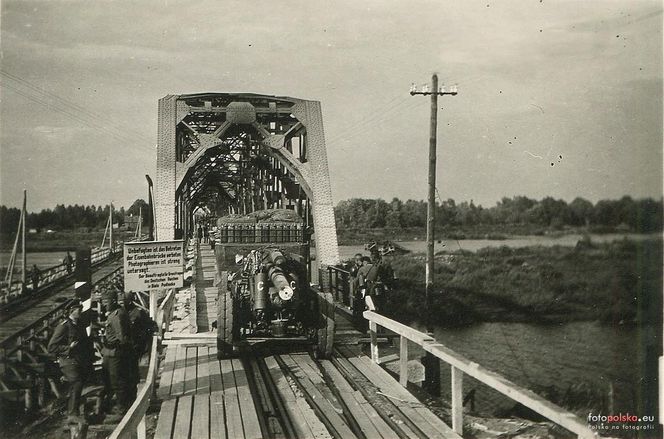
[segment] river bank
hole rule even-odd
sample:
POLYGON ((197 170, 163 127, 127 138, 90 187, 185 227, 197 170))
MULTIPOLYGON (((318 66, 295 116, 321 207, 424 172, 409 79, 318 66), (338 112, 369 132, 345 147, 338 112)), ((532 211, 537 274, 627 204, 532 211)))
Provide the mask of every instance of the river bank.
POLYGON ((459 250, 449 253, 437 253, 434 271, 436 284, 431 307, 425 308, 424 281, 425 256, 421 254, 396 256, 389 258, 399 280, 389 297, 388 312, 407 323, 422 319, 423 308, 440 327, 457 327, 480 322, 521 322, 545 324, 584 320, 597 320, 618 325, 652 324, 659 321, 650 309, 661 309, 662 273, 662 239, 650 239, 637 242, 628 240, 598 244, 590 240, 582 241, 575 247, 560 246, 511 248, 506 246, 486 248, 473 252, 459 250))
MULTIPOLYGON (((435 234, 437 240, 486 240, 497 241, 506 240, 515 237, 536 236, 559 237, 570 235, 577 235, 594 234, 598 235, 611 234, 636 234, 640 232, 622 226, 614 227, 603 226, 573 227, 569 226, 561 227, 543 227, 530 224, 500 224, 496 225, 481 225, 470 227, 465 226, 437 228, 435 234)), ((426 237, 426 229, 421 227, 403 228, 337 228, 337 234, 339 245, 362 245, 371 241, 424 241, 426 237)))

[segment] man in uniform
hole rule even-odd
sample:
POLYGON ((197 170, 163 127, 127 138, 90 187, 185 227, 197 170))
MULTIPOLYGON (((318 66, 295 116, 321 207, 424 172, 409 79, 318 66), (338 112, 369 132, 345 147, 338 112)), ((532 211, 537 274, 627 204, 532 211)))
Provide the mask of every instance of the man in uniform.
POLYGON ((132 401, 136 399, 137 387, 140 381, 139 364, 140 359, 148 350, 151 336, 154 332, 156 324, 153 322, 146 310, 136 305, 133 300, 135 294, 131 292, 127 292, 122 295, 122 304, 128 316, 130 324, 130 337, 132 348, 130 363, 129 367, 130 371, 130 396, 132 401))
POLYGON ((68 410, 69 422, 77 422, 80 414, 79 410, 82 390, 85 381, 92 369, 92 363, 94 352, 92 341, 86 332, 86 328, 80 320, 82 308, 80 302, 76 302, 70 307, 67 319, 57 326, 48 344, 48 351, 57 358, 63 377, 70 385, 69 391, 68 410))
POLYGON ((106 395, 109 400, 113 392, 116 397, 116 404, 111 412, 112 415, 124 415, 133 402, 131 398, 132 394, 131 390, 132 378, 129 372, 130 362, 133 356, 130 335, 130 322, 126 311, 118 305, 116 290, 108 289, 102 292, 101 300, 107 315, 102 353, 106 390, 106 395))
POLYGON ((359 279, 358 274, 359 270, 362 266, 362 254, 360 253, 355 254, 353 262, 349 269, 350 277, 350 288, 351 306, 353 311, 354 321, 360 321, 362 312, 364 309, 364 302, 359 291, 359 279))
POLYGON ((32 287, 32 291, 35 292, 38 290, 39 283, 41 279, 41 273, 39 269, 35 263, 32 268, 30 276, 31 276, 32 287))
POLYGON ((63 260, 63 263, 66 267, 67 273, 70 274, 72 273, 73 263, 73 259, 68 250, 63 260))

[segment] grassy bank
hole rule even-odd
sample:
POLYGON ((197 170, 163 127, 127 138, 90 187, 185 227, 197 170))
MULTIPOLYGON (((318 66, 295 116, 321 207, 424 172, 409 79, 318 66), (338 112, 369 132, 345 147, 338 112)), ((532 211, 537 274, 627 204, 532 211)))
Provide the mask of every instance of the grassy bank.
POLYGON ((438 255, 435 264, 435 289, 432 308, 425 308, 424 281, 425 259, 423 255, 394 256, 391 262, 400 280, 389 298, 391 315, 407 323, 424 318, 422 313, 428 311, 440 326, 457 326, 489 321, 555 323, 577 320, 597 320, 618 325, 653 324, 661 321, 657 310, 661 310, 662 274, 662 240, 650 240, 638 243, 626 240, 605 244, 594 244, 588 240, 574 248, 565 247, 487 248, 474 253, 460 252, 449 255, 438 255))

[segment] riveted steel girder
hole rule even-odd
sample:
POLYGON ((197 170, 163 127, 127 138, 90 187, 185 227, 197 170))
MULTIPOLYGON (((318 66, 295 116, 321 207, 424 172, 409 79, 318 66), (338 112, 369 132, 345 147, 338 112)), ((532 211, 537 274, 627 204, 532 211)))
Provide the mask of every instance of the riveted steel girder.
POLYGON ((158 240, 173 239, 178 223, 182 223, 181 205, 185 205, 187 212, 204 205, 211 209, 219 205, 227 205, 229 211, 242 212, 275 207, 287 207, 296 208, 304 203, 309 206, 317 245, 318 259, 322 265, 337 264, 339 258, 320 102, 294 98, 253 94, 203 93, 184 95, 169 95, 159 101, 159 130, 157 160, 156 208, 156 231, 158 240))

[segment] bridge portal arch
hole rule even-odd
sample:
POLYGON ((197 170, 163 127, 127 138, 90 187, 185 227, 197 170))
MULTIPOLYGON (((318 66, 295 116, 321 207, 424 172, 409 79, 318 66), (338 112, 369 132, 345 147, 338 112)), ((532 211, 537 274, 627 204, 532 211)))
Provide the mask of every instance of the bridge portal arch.
POLYGON ((219 93, 204 93, 183 95, 169 95, 159 100, 158 109, 157 177, 155 194, 156 240, 169 240, 193 230, 192 213, 199 207, 206 207, 219 213, 243 213, 272 208, 289 208, 297 211, 309 225, 313 226, 319 263, 323 265, 338 264, 339 256, 320 102, 295 98, 253 94, 219 93))

